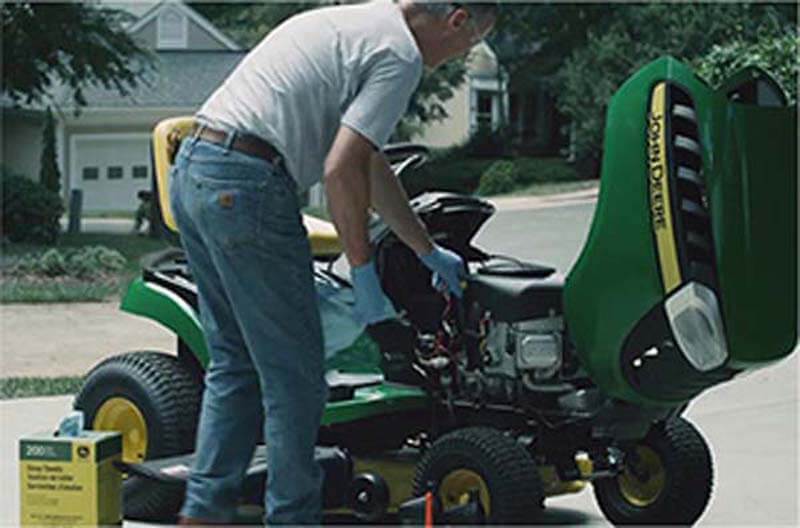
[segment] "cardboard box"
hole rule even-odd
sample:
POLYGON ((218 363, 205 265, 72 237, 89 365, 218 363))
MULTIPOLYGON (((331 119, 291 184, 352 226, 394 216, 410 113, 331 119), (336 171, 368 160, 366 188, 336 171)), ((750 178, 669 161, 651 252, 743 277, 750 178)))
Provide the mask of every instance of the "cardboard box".
POLYGON ((122 439, 120 433, 101 431, 83 431, 79 437, 61 437, 48 433, 38 433, 22 437, 19 442, 20 484, 20 520, 22 525, 57 525, 61 526, 121 524, 121 473, 111 464, 121 459, 122 439))

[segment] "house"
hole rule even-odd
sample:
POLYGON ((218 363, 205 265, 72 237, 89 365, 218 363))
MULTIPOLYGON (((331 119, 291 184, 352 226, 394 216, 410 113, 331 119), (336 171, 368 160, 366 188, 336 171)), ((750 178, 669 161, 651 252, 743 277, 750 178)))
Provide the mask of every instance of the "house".
MULTIPOLYGON (((56 95, 62 110, 56 117, 57 162, 61 170, 64 199, 74 188, 83 190, 84 212, 133 211, 137 204, 137 191, 151 188, 149 140, 153 126, 163 118, 194 113, 247 53, 193 9, 180 2, 159 2, 151 5, 128 30, 137 41, 155 54, 154 68, 127 96, 121 96, 117 91, 96 87, 87 88, 83 94, 89 104, 75 117, 67 93, 56 95)), ((14 172, 38 179, 44 113, 38 108, 9 108, 6 102, 3 109, 2 137, 3 162, 14 172)))
POLYGON ((469 52, 466 62, 466 77, 463 83, 456 89, 452 98, 442 104, 448 117, 440 121, 428 124, 421 132, 414 136, 411 140, 436 148, 445 148, 454 146, 464 142, 480 127, 489 127, 494 130, 509 119, 508 77, 499 66, 496 55, 487 43, 481 42, 469 52))
POLYGON ((480 128, 495 130, 506 125, 514 138, 515 146, 520 153, 528 155, 558 156, 569 147, 568 120, 557 109, 548 77, 528 75, 523 78, 510 78, 500 65, 496 53, 485 41, 474 47, 467 57, 467 74, 465 80, 443 106, 448 116, 445 120, 429 124, 411 139, 435 148, 448 148, 464 143, 480 128))
MULTIPOLYGON (((154 52, 156 66, 134 90, 126 96, 101 87, 86 88, 84 95, 89 104, 75 117, 68 92, 61 94, 61 112, 56 117, 57 160, 63 179, 61 188, 66 201, 72 190, 82 189, 84 212, 118 212, 135 210, 137 192, 151 187, 149 139, 153 126, 164 118, 194 113, 247 53, 197 12, 180 1, 162 1, 153 3, 107 1, 139 16, 127 30, 144 46, 154 52)), ((480 43, 468 55, 466 80, 444 104, 448 118, 428 125, 411 140, 435 147, 449 147, 465 142, 481 125, 495 129, 503 123, 511 123, 522 136, 552 145, 554 122, 552 106, 545 93, 509 93, 509 79, 499 66, 496 55, 488 44, 480 43)), ((0 98, 3 109, 2 137, 3 163, 16 172, 38 180, 44 114, 40 108, 10 106, 0 98)), ((308 192, 308 203, 317 206, 324 205, 324 191, 319 184, 308 192)))

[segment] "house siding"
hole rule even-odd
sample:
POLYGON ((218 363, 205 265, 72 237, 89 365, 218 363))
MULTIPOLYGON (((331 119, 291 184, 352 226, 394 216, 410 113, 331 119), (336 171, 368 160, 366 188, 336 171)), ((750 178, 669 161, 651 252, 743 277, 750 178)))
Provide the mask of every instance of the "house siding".
POLYGON ((483 43, 473 48, 468 55, 467 64, 467 76, 463 83, 454 91, 454 96, 443 104, 448 117, 442 120, 426 125, 422 132, 414 136, 411 140, 436 148, 448 148, 466 142, 469 138, 471 130, 472 98, 473 81, 485 79, 495 82, 498 74, 498 64, 496 58, 487 44, 483 43))
POLYGON ((469 82, 465 81, 454 93, 453 97, 444 103, 443 107, 449 116, 440 121, 434 122, 425 126, 422 133, 414 136, 411 140, 435 148, 447 148, 465 142, 469 137, 469 117, 470 113, 469 104, 469 82))
POLYGON ((42 116, 30 116, 20 115, 4 111, 2 122, 2 163, 13 172, 29 178, 35 181, 39 181, 43 126, 44 121, 42 116))

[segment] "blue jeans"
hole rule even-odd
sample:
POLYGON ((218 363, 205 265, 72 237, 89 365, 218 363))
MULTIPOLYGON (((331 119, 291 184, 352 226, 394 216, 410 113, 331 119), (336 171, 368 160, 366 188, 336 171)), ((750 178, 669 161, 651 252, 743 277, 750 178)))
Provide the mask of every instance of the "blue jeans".
POLYGON ((322 470, 314 460, 314 448, 327 396, 320 317, 313 281, 312 256, 300 213, 295 184, 281 162, 277 165, 203 140, 189 138, 181 145, 171 176, 171 205, 198 290, 200 317, 210 354, 198 428, 195 463, 190 475, 182 515, 214 521, 232 522, 241 485, 255 448, 262 423, 267 450, 268 478, 265 499, 265 523, 318 524, 321 520, 322 470))

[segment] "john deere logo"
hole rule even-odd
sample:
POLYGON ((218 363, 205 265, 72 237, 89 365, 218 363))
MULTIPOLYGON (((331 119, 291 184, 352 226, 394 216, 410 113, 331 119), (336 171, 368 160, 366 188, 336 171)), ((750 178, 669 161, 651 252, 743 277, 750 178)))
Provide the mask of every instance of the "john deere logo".
POLYGON ((77 453, 79 457, 79 458, 84 459, 88 457, 90 453, 90 451, 88 447, 84 446, 79 446, 77 449, 77 453))
POLYGON ((666 147, 666 129, 667 93, 666 84, 662 82, 655 87, 651 99, 647 125, 647 158, 651 216, 665 293, 673 290, 682 282, 673 230, 670 200, 669 169, 666 147))
POLYGON ((663 134, 663 114, 659 113, 649 113, 648 134, 648 154, 650 169, 650 185, 652 217, 655 229, 666 229, 664 209, 664 181, 666 170, 666 160, 661 146, 663 134))

